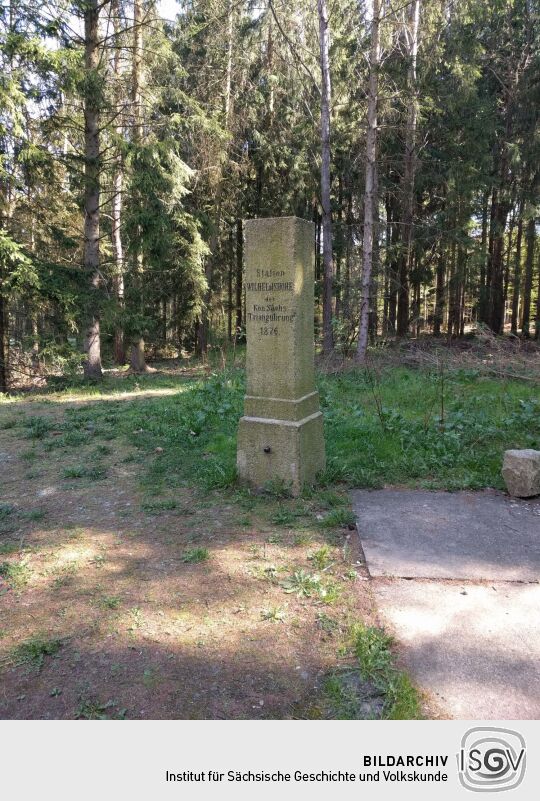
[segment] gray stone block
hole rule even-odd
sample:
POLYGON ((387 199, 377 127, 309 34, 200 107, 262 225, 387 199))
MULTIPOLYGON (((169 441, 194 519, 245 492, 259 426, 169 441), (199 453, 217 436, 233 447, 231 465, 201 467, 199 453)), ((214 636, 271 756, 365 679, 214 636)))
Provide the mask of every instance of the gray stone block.
POLYGON ((516 497, 526 498, 540 495, 540 451, 529 449, 518 450, 514 449, 505 451, 502 472, 509 494, 516 497))

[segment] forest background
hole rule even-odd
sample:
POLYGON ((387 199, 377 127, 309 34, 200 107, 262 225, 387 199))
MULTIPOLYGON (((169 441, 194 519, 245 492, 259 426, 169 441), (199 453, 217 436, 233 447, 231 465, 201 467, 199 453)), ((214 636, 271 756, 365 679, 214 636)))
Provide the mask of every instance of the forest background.
POLYGON ((539 100, 540 96, 538 0, 354 0, 257 0, 203 0, 160 4, 152 0, 11 0, 0 10, 0 393, 44 369, 101 378, 103 365, 129 363, 134 372, 146 371, 146 358, 205 352, 244 338, 242 219, 258 216, 295 215, 315 221, 316 333, 323 354, 353 356, 364 362, 368 342, 408 336, 461 337, 479 328, 528 340, 540 337, 540 276, 538 245, 540 174, 539 100))

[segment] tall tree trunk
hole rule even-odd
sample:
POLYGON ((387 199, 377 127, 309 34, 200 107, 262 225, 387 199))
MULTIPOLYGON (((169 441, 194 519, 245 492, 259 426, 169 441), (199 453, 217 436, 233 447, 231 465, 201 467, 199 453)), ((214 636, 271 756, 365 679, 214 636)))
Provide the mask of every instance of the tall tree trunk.
POLYGON ((145 344, 143 336, 140 336, 133 340, 131 349, 130 360, 130 367, 133 372, 140 373, 146 372, 149 369, 146 364, 145 353, 145 344))
POLYGON ((138 145, 142 140, 142 74, 143 42, 142 38, 143 30, 143 11, 142 4, 143 0, 133 0, 133 12, 132 69, 132 80, 131 93, 133 120, 133 137, 138 145))
POLYGON ((195 352, 197 356, 203 356, 207 353, 208 347, 208 333, 209 319, 208 314, 209 304, 211 300, 211 293, 209 289, 211 278, 211 268, 209 264, 209 257, 208 255, 205 265, 206 288, 204 300, 204 305, 201 316, 196 320, 195 337, 195 352))
POLYGON ((8 388, 7 373, 7 363, 8 361, 6 328, 5 323, 5 318, 6 320, 3 286, 3 279, 1 273, 1 265, 0 267, 0 393, 6 393, 8 388))
POLYGON ((335 316, 338 321, 342 313, 342 300, 343 296, 342 289, 342 274, 343 246, 344 242, 343 233, 343 176, 341 170, 338 179, 337 230, 335 237, 335 279, 334 283, 335 291, 335 316))
POLYGON ((330 120, 331 86, 329 58, 329 36, 328 13, 326 0, 318 0, 320 56, 321 82, 321 192, 323 243, 323 353, 329 355, 333 349, 332 310, 332 296, 333 274, 332 241, 331 190, 330 163, 330 120))
POLYGON ((234 261, 234 231, 232 225, 229 231, 229 255, 227 289, 227 296, 228 300, 227 305, 227 337, 229 342, 232 341, 232 328, 233 306, 233 283, 234 261))
POLYGON ((370 303, 370 293, 372 278, 374 240, 378 234, 375 229, 375 210, 378 205, 377 178, 377 131, 378 82, 380 59, 380 39, 379 30, 380 0, 373 0, 373 14, 371 30, 370 64, 368 94, 365 184, 364 206, 363 257, 363 263, 361 285, 361 299, 359 329, 359 334, 357 346, 357 360, 361 363, 365 362, 368 342, 370 303))
POLYGON ((315 281, 317 285, 321 286, 321 279, 322 275, 321 270, 321 249, 322 227, 322 220, 318 209, 318 205, 316 203, 314 211, 315 235, 315 281))
POLYGON ((516 241, 516 247, 514 259, 514 267, 512 283, 512 302, 511 325, 511 330, 512 334, 517 335, 518 331, 519 305, 521 278, 521 256, 523 228, 523 200, 521 200, 519 205, 518 214, 518 223, 516 241))
MULTIPOLYGON (((143 40, 142 36, 143 26, 143 15, 142 0, 133 0, 133 15, 132 66, 132 78, 131 95, 133 122, 132 139, 136 148, 142 144, 143 134, 142 103, 142 78, 143 40)), ((130 367, 132 371, 139 373, 145 372, 147 368, 145 356, 145 345, 143 336, 141 331, 135 333, 132 338, 130 358, 130 367)), ((134 252, 134 283, 139 293, 139 312, 144 313, 143 282, 144 259, 140 243, 140 231, 138 231, 134 252)), ((138 197, 137 202, 141 204, 143 199, 138 197)))
POLYGON ((388 324, 389 304, 389 249, 391 242, 391 228, 388 216, 388 210, 385 199, 385 213, 386 218, 385 225, 384 262, 383 281, 383 307, 382 330, 383 335, 387 335, 389 328, 388 324))
MULTIPOLYGON (((269 76, 273 76, 273 71, 274 67, 273 63, 274 49, 272 17, 269 17, 268 22, 267 54, 267 71, 269 76)), ((275 99, 274 81, 270 77, 269 84, 268 111, 268 121, 270 127, 273 124, 275 99)))
POLYGON ((342 315, 344 320, 348 323, 351 321, 351 305, 350 301, 351 281, 351 265, 353 245, 353 199, 351 187, 348 184, 347 191, 346 233, 345 236, 345 266, 343 278, 343 298, 342 315))
POLYGON ((522 333, 527 339, 530 335, 531 299, 533 279, 534 253, 535 249, 535 233, 536 221, 533 215, 528 221, 526 231, 526 253, 523 302, 522 333))
POLYGON ((509 189, 510 165, 510 157, 508 144, 511 140, 513 116, 513 92, 507 90, 505 100, 506 111, 505 120, 505 134, 496 157, 498 161, 495 173, 496 184, 492 198, 490 241, 490 247, 488 257, 489 319, 490 328, 497 334, 503 333, 504 321, 504 238, 508 215, 511 206, 509 189))
POLYGON ((162 340, 164 348, 166 348, 168 336, 168 324, 167 303, 167 299, 164 295, 161 300, 161 332, 162 340))
POLYGON ((488 271, 490 278, 490 326, 493 332, 499 334, 503 332, 504 314, 504 264, 503 260, 504 250, 504 234, 507 216, 507 204, 498 197, 493 218, 494 230, 492 238, 492 248, 489 258, 488 271))
POLYGON ((488 321, 488 312, 489 308, 487 287, 486 282, 486 272, 488 234, 489 191, 486 190, 483 197, 482 210, 481 249, 480 274, 480 278, 478 302, 478 320, 486 325, 488 321))
POLYGON ((397 334, 403 336, 407 334, 409 321, 409 275, 412 258, 412 250, 413 234, 412 229, 414 206, 414 190, 416 167, 416 144, 418 109, 417 66, 418 38, 420 10, 420 0, 412 0, 409 10, 409 23, 406 30, 408 45, 409 66, 408 73, 408 89, 410 94, 407 118, 405 138, 404 169, 402 191, 402 247, 399 259, 398 279, 399 283, 397 321, 397 334))
POLYGON ((173 296, 173 308, 172 313, 174 322, 176 341, 178 352, 178 357, 182 358, 182 344, 183 332, 182 325, 183 321, 178 299, 178 294, 176 291, 173 296))
POLYGON ((537 296, 536 306, 535 321, 535 339, 540 341, 540 267, 538 273, 537 296))
POLYGON ((463 273, 461 283, 460 308, 460 315, 459 336, 463 337, 465 332, 465 323, 466 301, 466 296, 468 276, 468 255, 465 248, 464 258, 463 273))
MULTIPOLYGON (((414 328, 415 336, 419 337, 421 328, 420 324, 421 306, 421 286, 420 281, 416 278, 412 279, 413 293, 413 298, 412 315, 414 322, 414 328)), ((415 264, 415 271, 417 268, 417 264, 415 264)), ((417 258, 415 258, 415 262, 417 262, 417 258)))
POLYGON ((375 172, 374 195, 376 199, 373 210, 373 229, 374 233, 372 259, 372 267, 370 297, 369 328, 369 333, 371 342, 377 337, 378 329, 378 298, 379 280, 380 258, 379 227, 379 192, 378 169, 375 172))
MULTIPOLYGON (((32 369, 39 370, 39 357, 40 345, 39 334, 38 313, 38 309, 33 309, 30 313, 29 317, 30 331, 32 336, 31 357, 32 369)), ((36 250, 35 229, 35 215, 31 210, 30 231, 30 250, 33 259, 36 250)), ((29 205, 31 208, 32 196, 32 189, 28 185, 28 199, 29 205)))
MULTIPOLYGON (((448 279, 448 307, 447 330, 448 339, 451 339, 454 329, 454 323, 456 315, 456 305, 455 301, 456 297, 455 287, 456 283, 456 259, 457 245, 454 237, 450 247, 448 279)), ((454 215, 453 220, 453 226, 455 229, 456 223, 456 219, 454 215)))
POLYGON ((387 226, 388 231, 387 260, 388 290, 388 316, 387 333, 396 334, 397 307, 398 291, 398 266, 396 258, 396 248, 399 242, 400 234, 397 223, 396 200, 394 195, 388 194, 386 200, 387 226))
POLYGON ((391 226, 388 217, 388 211, 385 203, 386 216, 385 235, 385 248, 384 271, 383 302, 383 308, 382 331, 383 335, 387 335, 389 331, 389 294, 390 290, 389 271, 389 249, 391 242, 391 226))
POLYGON ((459 337, 461 332, 463 315, 464 292, 466 273, 466 268, 467 254, 466 250, 461 243, 457 249, 457 256, 455 282, 454 319, 454 336, 459 337))
MULTIPOLYGON (((504 272, 503 299, 504 307, 504 313, 506 318, 506 307, 508 296, 508 291, 510 276, 510 267, 513 244, 514 231, 516 219, 516 211, 514 207, 510 220, 507 245, 506 250, 506 254, 504 272)), ((512 201, 512 206, 515 206, 514 201, 512 201)))
POLYGON ((97 0, 87 0, 84 15, 85 39, 85 70, 87 78, 84 104, 85 144, 84 195, 85 218, 84 223, 84 268, 90 279, 90 293, 88 313, 84 336, 84 350, 86 357, 83 368, 85 377, 92 379, 102 378, 100 331, 100 251, 99 247, 100 161, 100 141, 99 130, 101 93, 98 91, 99 43, 98 37, 99 11, 100 6, 97 0))
MULTIPOLYGON (((123 179, 123 170, 122 155, 118 153, 115 159, 113 178, 113 186, 111 234, 114 262, 114 273, 113 288, 119 308, 122 313, 124 306, 124 258, 121 231, 123 179)), ((118 139, 122 136, 123 130, 122 115, 120 109, 123 102, 122 89, 120 81, 121 69, 121 49, 120 38, 121 26, 119 0, 112 0, 111 9, 115 38, 113 64, 113 70, 115 85, 115 112, 118 116, 115 128, 118 139)), ((125 355, 124 332, 122 323, 117 323, 114 334, 114 356, 116 363, 122 365, 125 361, 125 355)))
POLYGON ((495 218, 497 214, 499 192, 498 188, 495 184, 492 189, 490 207, 490 218, 489 225, 488 246, 486 260, 485 293, 485 319, 481 321, 488 325, 490 325, 491 314, 492 257, 495 229, 495 218))
POLYGON ((433 327, 433 334, 438 337, 441 333, 441 328, 443 323, 445 299, 444 295, 445 291, 445 272, 444 249, 441 245, 441 251, 437 262, 436 275, 436 290, 435 307, 433 327))
POLYGON ((198 355, 203 356, 207 354, 209 341, 210 313, 212 301, 213 280, 214 272, 214 263, 217 257, 219 241, 219 232, 221 221, 221 181, 216 189, 216 215, 213 224, 213 228, 210 240, 209 247, 210 253, 207 255, 205 265, 206 289, 204 300, 204 305, 197 331, 196 350, 198 355))
POLYGON ((236 337, 238 341, 241 334, 243 322, 243 233, 243 227, 242 220, 238 218, 236 228, 236 337))
POLYGON ((35 370, 39 369, 40 361, 39 353, 40 351, 39 328, 38 319, 38 312, 34 311, 31 316, 31 331, 32 337, 31 358, 32 366, 35 370))
POLYGON ((228 0, 227 9, 227 46, 226 69, 223 103, 224 118, 225 128, 228 129, 231 110, 231 96, 232 78, 233 56, 233 23, 234 5, 233 0, 228 0))
MULTIPOLYGON (((206 290, 203 309, 197 330, 196 350, 199 355, 206 355, 208 349, 209 339, 210 315, 213 293, 214 271, 220 240, 222 205, 221 201, 223 189, 222 173, 219 175, 215 192, 214 205, 216 210, 212 225, 209 247, 210 252, 205 261, 206 290)), ((227 50, 225 76, 223 91, 223 118, 225 130, 229 130, 231 111, 233 55, 233 39, 234 3, 229 0, 227 8, 227 50)), ((263 177, 262 172, 257 176, 261 183, 259 194, 259 199, 262 194, 262 181, 263 177)), ((225 162, 229 153, 225 152, 222 156, 225 162)))

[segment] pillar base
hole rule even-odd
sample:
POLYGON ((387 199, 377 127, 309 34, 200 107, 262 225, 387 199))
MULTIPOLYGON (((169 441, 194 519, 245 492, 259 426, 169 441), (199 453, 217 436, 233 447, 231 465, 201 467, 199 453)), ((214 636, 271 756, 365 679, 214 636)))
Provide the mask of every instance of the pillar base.
POLYGON ((294 495, 300 494, 303 486, 313 482, 317 473, 325 469, 325 452, 323 434, 323 420, 321 412, 317 412, 295 421, 249 416, 245 416, 240 419, 238 433, 237 468, 241 480, 260 488, 272 480, 282 481, 289 487, 294 495))

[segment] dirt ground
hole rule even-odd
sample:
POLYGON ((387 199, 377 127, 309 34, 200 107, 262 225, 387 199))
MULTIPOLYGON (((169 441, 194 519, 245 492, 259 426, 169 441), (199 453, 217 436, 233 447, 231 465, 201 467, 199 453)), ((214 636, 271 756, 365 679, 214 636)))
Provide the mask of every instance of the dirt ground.
MULTIPOLYGON (((27 401, 0 405, 0 514, 0 564, 0 717, 11 719, 133 718, 156 719, 230 719, 323 717, 327 714, 318 702, 327 673, 352 659, 342 644, 352 620, 377 621, 358 540, 346 526, 330 530, 319 525, 328 508, 320 498, 304 501, 253 498, 231 490, 205 493, 188 486, 149 502, 140 484, 145 465, 135 458, 132 446, 120 438, 104 441, 90 435, 89 442, 70 449, 46 446, 61 436, 67 410, 95 401, 27 401), (290 578, 296 572, 318 576, 328 593, 292 591, 290 578), (69 474, 70 464, 91 464, 97 447, 108 478, 69 474), (45 437, 29 441, 23 427, 26 417, 44 417, 50 425, 45 437)), ((121 404, 133 402, 127 393, 121 404)))

